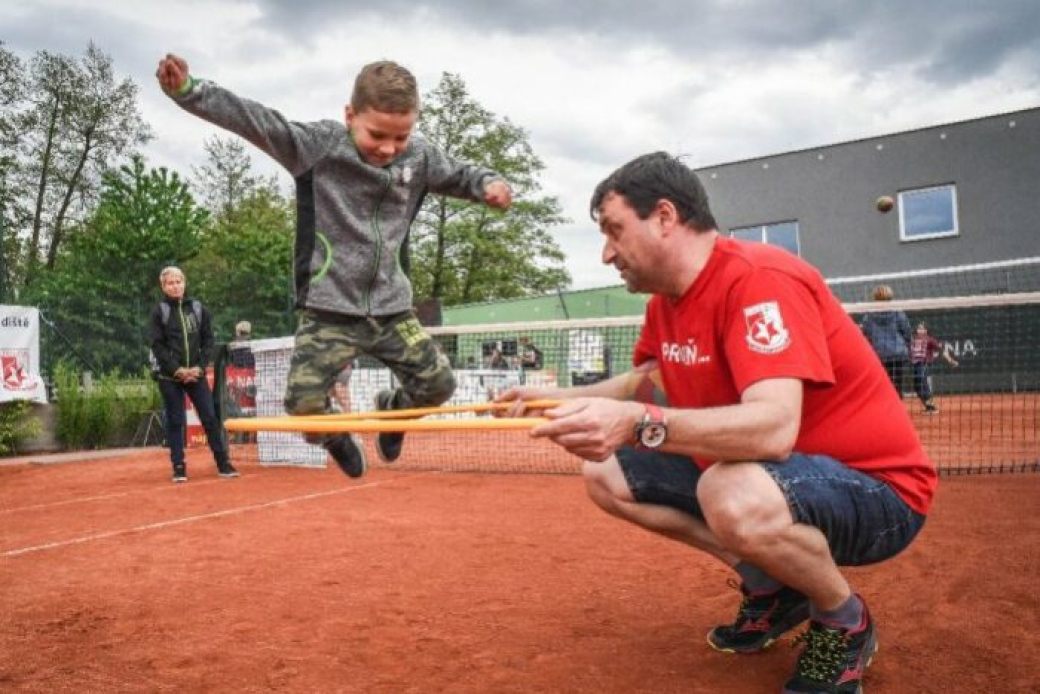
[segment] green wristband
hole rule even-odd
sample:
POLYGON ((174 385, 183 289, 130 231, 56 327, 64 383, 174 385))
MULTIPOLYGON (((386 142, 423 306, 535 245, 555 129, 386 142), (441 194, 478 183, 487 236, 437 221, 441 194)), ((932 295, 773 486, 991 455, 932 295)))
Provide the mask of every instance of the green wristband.
POLYGON ((178 89, 173 92, 173 96, 178 97, 182 97, 189 93, 193 89, 195 82, 195 80, 190 74, 187 79, 178 89))

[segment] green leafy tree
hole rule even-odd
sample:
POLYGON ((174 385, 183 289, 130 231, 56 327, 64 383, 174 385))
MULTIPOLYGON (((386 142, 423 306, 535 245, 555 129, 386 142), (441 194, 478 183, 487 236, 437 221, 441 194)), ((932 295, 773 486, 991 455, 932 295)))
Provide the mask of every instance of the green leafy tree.
POLYGON ((202 252, 186 268, 195 290, 207 303, 214 316, 218 340, 231 338, 234 323, 244 319, 252 323, 254 337, 287 335, 293 331, 292 254, 295 223, 295 204, 280 195, 274 176, 266 178, 255 172, 242 140, 213 137, 204 144, 208 159, 201 167, 193 167, 195 188, 213 215, 204 235, 202 252))
POLYGON ((255 196, 261 191, 277 192, 277 184, 273 177, 265 178, 253 172, 251 160, 241 139, 213 137, 207 139, 203 144, 208 160, 201 166, 192 168, 195 187, 199 192, 204 205, 219 219, 232 223, 236 212, 246 200, 255 196))
POLYGON ((292 259, 294 235, 294 210, 292 203, 268 188, 258 188, 225 213, 216 216, 208 226, 201 253, 185 267, 195 292, 204 300, 213 314, 218 339, 231 339, 234 323, 247 319, 253 324, 253 337, 273 337, 293 333, 293 314, 292 259))
MULTIPOLYGON (((78 356, 88 366, 104 371, 116 368, 136 374, 145 362, 147 351, 145 332, 148 315, 159 297, 158 275, 166 264, 183 264, 199 253, 209 213, 197 205, 187 185, 178 175, 163 168, 147 170, 141 157, 134 157, 131 163, 105 174, 98 208, 70 238, 53 268, 28 290, 32 302, 38 304, 52 324, 69 341, 47 340, 57 350, 74 345, 78 356)), ((49 357, 69 355, 60 352, 49 357)))
POLYGON ((22 62, 0 42, 0 303, 9 302, 13 296, 12 286, 17 280, 18 265, 10 260, 22 256, 22 246, 16 232, 25 226, 26 215, 24 206, 18 191, 19 160, 15 155, 20 133, 15 122, 16 107, 24 88, 25 74, 22 62))
POLYGON ((16 102, 23 80, 23 66, 17 56, 5 47, 5 42, 0 41, 0 109, 5 108, 16 102))
POLYGON ((18 191, 30 213, 25 227, 18 231, 26 239, 21 276, 25 286, 33 282, 41 264, 49 270, 54 268, 70 230, 83 228, 81 222, 94 206, 104 174, 116 163, 152 137, 137 108, 137 85, 128 78, 117 80, 111 59, 91 42, 81 60, 40 50, 31 60, 25 91, 25 103, 14 118, 18 134, 17 151, 20 181, 18 191))
POLYGON ((569 286, 571 277, 563 265, 565 256, 550 233, 552 228, 565 222, 559 202, 553 197, 541 195, 538 177, 545 167, 532 150, 526 132, 506 119, 500 119, 473 100, 460 76, 445 72, 438 86, 425 96, 419 128, 429 140, 453 158, 486 166, 502 174, 514 189, 514 205, 504 214, 479 205, 439 196, 428 197, 413 227, 410 243, 412 277, 417 299, 435 298, 447 305, 542 294, 569 286))

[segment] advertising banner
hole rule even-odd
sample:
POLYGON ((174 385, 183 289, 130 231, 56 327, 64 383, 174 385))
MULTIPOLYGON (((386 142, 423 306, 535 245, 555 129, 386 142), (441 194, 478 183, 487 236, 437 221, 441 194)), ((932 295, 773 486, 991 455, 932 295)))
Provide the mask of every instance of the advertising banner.
POLYGON ((40 351, 39 346, 40 324, 39 309, 31 307, 0 305, 0 374, 3 378, 0 382, 0 402, 19 400, 29 400, 41 403, 47 403, 45 386, 40 373, 40 351))

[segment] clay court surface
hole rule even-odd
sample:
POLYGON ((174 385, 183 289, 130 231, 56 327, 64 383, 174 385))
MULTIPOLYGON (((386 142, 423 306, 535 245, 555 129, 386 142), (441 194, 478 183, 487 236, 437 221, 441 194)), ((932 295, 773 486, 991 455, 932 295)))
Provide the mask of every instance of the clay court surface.
MULTIPOLYGON (((685 548, 609 518, 587 501, 579 476, 373 471, 360 481, 349 480, 333 470, 276 468, 240 463, 241 479, 219 480, 206 453, 191 453, 188 484, 170 484, 166 450, 144 448, 132 455, 47 464, 0 464, 0 690, 15 692, 726 692, 777 693, 796 659, 788 638, 759 656, 722 655, 707 648, 703 636, 714 623, 732 618, 738 595, 726 585, 728 572, 685 548)), ((866 679, 866 691, 887 693, 1040 692, 1040 650, 1037 569, 1040 564, 1040 474, 964 475, 943 479, 933 513, 919 540, 889 564, 848 572, 879 621, 880 652, 866 679)))

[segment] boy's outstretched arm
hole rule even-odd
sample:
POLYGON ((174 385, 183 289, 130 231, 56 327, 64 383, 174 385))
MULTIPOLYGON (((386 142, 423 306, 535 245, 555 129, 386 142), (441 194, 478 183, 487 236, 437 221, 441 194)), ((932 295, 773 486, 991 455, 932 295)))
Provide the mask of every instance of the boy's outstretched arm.
POLYGON ((312 166, 314 161, 324 154, 328 146, 327 130, 338 126, 331 121, 309 124, 290 121, 277 111, 251 100, 241 97, 207 80, 196 79, 191 76, 188 64, 184 59, 173 54, 167 54, 159 63, 156 74, 160 87, 182 109, 244 138, 272 157, 295 177, 312 166))
POLYGON ((434 193, 484 203, 491 207, 502 210, 508 209, 512 201, 512 190, 507 181, 498 173, 483 167, 458 161, 447 155, 437 147, 419 137, 419 146, 424 148, 428 189, 434 193))

